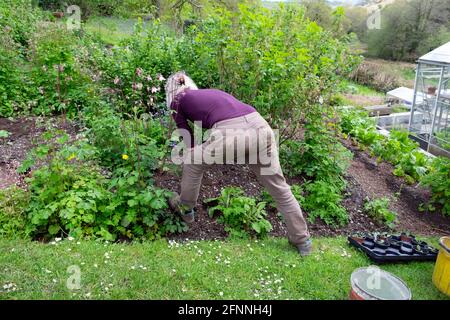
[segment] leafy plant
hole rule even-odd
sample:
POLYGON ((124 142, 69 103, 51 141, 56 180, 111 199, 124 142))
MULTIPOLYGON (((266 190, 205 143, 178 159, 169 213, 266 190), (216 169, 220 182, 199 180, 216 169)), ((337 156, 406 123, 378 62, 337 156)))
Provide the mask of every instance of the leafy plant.
POLYGON ((243 191, 239 188, 230 187, 223 189, 219 197, 209 199, 205 202, 210 203, 214 202, 218 203, 208 210, 211 217, 218 211, 222 214, 218 219, 218 221, 225 224, 226 230, 232 234, 240 237, 244 237, 249 234, 250 230, 254 231, 259 236, 263 236, 273 229, 270 222, 265 219, 267 214, 265 210, 266 202, 261 202, 257 203, 255 199, 244 196, 243 191))
POLYGON ((396 218, 396 213, 389 209, 389 202, 390 202, 389 198, 381 198, 373 200, 367 199, 365 203, 364 208, 370 216, 379 222, 384 223, 391 228, 393 228, 395 224, 396 218))
POLYGON ((341 205, 342 197, 342 190, 334 185, 329 183, 328 181, 319 180, 305 184, 305 188, 306 194, 305 199, 303 202, 303 207, 308 213, 308 220, 314 222, 316 218, 322 219, 326 224, 333 225, 337 224, 342 225, 348 223, 348 215, 346 209, 341 205))
POLYGON ((29 158, 22 165, 21 169, 26 170, 43 160, 47 163, 35 170, 29 180, 30 196, 30 203, 27 209, 29 221, 27 229, 33 236, 53 237, 58 234, 68 234, 74 237, 98 237, 113 241, 120 237, 134 239, 154 239, 169 233, 186 231, 187 227, 178 217, 169 213, 167 199, 172 195, 168 191, 156 188, 150 184, 151 180, 145 180, 140 177, 139 172, 135 166, 125 164, 132 158, 124 153, 120 159, 125 165, 116 167, 114 172, 108 174, 98 165, 96 160, 100 152, 84 138, 69 143, 67 134, 57 130, 44 133, 44 138, 47 142, 40 145, 31 152, 29 158))
POLYGON ((29 236, 26 230, 27 222, 26 208, 27 208, 29 201, 29 195, 26 191, 15 186, 4 189, 0 189, 0 238, 14 239, 25 238, 29 236))
POLYGON ((398 176, 402 176, 411 177, 413 181, 417 181, 421 179, 426 174, 429 169, 429 165, 430 161, 428 157, 422 152, 415 150, 410 152, 403 155, 395 170, 394 169, 394 174, 398 176))

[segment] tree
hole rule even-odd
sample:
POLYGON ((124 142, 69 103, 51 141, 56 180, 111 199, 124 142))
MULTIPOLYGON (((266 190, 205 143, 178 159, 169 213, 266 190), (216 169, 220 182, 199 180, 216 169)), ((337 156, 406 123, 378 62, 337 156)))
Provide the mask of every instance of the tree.
POLYGON ((450 29, 450 3, 446 0, 398 0, 392 4, 385 7, 381 13, 381 30, 370 30, 368 33, 368 39, 369 55, 387 59, 402 60, 414 60, 422 54, 445 42, 450 41, 448 37, 450 29))

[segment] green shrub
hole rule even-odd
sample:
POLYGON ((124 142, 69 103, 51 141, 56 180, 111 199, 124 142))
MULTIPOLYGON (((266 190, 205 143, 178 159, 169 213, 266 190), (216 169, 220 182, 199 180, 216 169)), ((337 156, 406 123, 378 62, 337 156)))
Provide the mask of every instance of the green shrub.
POLYGON ((381 223, 384 223, 391 228, 393 228, 395 224, 396 218, 396 213, 389 209, 389 202, 390 202, 389 198, 382 198, 378 199, 371 200, 367 199, 365 203, 364 208, 369 215, 377 221, 381 223))
POLYGON ((307 21, 302 6, 288 5, 272 10, 257 7, 241 5, 237 12, 220 11, 193 30, 181 43, 179 60, 182 67, 202 86, 221 88, 245 102, 253 105, 269 122, 273 128, 283 128, 281 133, 282 141, 295 135, 308 114, 312 112, 316 115, 329 109, 329 103, 337 89, 338 75, 345 75, 351 71, 357 59, 348 54, 346 43, 333 38, 330 34, 313 22, 307 21), (323 99, 323 104, 318 103, 323 99))
POLYGON ((94 91, 91 77, 88 73, 89 67, 85 65, 82 56, 86 54, 83 44, 75 33, 66 29, 64 25, 52 24, 42 25, 39 32, 34 33, 31 43, 32 43, 29 56, 32 64, 32 74, 35 93, 36 105, 31 112, 38 115, 61 114, 74 114, 93 98, 94 91))
POLYGON ((68 135, 60 131, 43 133, 46 143, 42 143, 31 152, 29 157, 22 165, 20 170, 25 171, 37 163, 46 162, 34 171, 29 183, 31 198, 27 209, 29 222, 27 229, 33 236, 49 238, 58 235, 69 234, 74 237, 97 237, 109 240, 120 238, 139 239, 154 239, 169 233, 186 231, 187 227, 178 217, 169 213, 167 202, 170 192, 152 186, 152 180, 143 177, 136 164, 130 164, 132 157, 125 154, 120 158, 122 166, 117 165, 112 173, 108 173, 97 165, 97 160, 101 153, 84 138, 70 143, 68 135))
POLYGON ((308 213, 308 220, 314 222, 316 218, 322 219, 326 224, 333 225, 345 225, 348 221, 348 214, 345 208, 341 205, 342 199, 342 189, 334 185, 327 181, 317 180, 316 181, 305 184, 306 195, 303 203, 303 207, 308 213))
POLYGON ((4 32, 0 34, 0 40, 1 44, 0 49, 0 117, 8 117, 22 110, 26 109, 26 103, 27 97, 26 93, 29 89, 23 85, 27 82, 27 81, 22 64, 22 59, 17 55, 21 45, 15 43, 10 32, 4 32))
POLYGON ((265 210, 266 202, 259 202, 258 204, 254 198, 245 197, 243 191, 239 188, 228 187, 223 189, 220 196, 216 198, 208 199, 207 202, 217 202, 217 204, 209 209, 209 215, 212 217, 217 210, 221 215, 218 219, 218 221, 225 224, 225 230, 233 235, 241 237, 247 236, 252 229, 259 236, 263 236, 272 230, 272 225, 265 218, 267 214, 265 210))
MULTIPOLYGON (((38 22, 43 20, 47 17, 46 13, 32 5, 33 0, 2 0, 0 4, 0 30, 3 32, 11 32, 13 40, 22 47, 25 48, 28 46, 28 42, 32 34, 36 31, 38 22)), ((18 53, 23 55, 23 51, 21 48, 18 53)))
POLYGON ((144 32, 141 20, 136 26, 134 34, 119 46, 109 51, 96 51, 96 60, 98 67, 102 72, 102 84, 114 90, 115 98, 120 100, 123 105, 122 112, 132 114, 136 106, 138 113, 147 112, 157 115, 168 111, 165 105, 164 78, 181 68, 176 56, 176 46, 177 38, 165 29, 157 22, 147 25, 144 32))
POLYGON ((444 215, 450 216, 450 159, 442 157, 439 157, 433 160, 429 168, 429 172, 421 179, 421 184, 430 187, 432 194, 432 202, 430 206, 429 204, 429 209, 434 209, 434 205, 442 206, 442 211, 444 215))
POLYGON ((0 189, 0 238, 15 239, 28 238, 28 234, 26 230, 27 220, 26 210, 29 202, 29 195, 26 191, 15 186, 13 186, 6 189, 0 189))

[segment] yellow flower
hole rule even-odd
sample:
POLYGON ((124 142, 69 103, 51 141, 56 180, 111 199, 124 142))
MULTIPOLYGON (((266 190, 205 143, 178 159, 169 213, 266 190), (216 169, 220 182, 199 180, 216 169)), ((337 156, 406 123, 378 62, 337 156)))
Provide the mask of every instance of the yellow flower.
POLYGON ((128 160, 129 156, 125 154, 123 154, 122 157, 123 160, 128 160))
POLYGON ((76 156, 73 152, 67 159, 69 161, 73 160, 76 156))

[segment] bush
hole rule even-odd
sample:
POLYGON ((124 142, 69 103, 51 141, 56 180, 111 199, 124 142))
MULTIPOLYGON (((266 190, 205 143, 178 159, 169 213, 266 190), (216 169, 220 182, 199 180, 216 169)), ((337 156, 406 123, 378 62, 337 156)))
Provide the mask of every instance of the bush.
POLYGON ((19 51, 23 55, 23 49, 28 46, 28 42, 31 36, 37 29, 37 23, 46 18, 46 13, 32 5, 32 0, 2 0, 0 4, 0 30, 3 32, 11 32, 13 40, 23 48, 19 51))
POLYGON ((179 218, 169 213, 167 202, 170 192, 153 187, 150 179, 144 179, 135 165, 128 164, 130 157, 120 157, 124 165, 116 168, 113 173, 107 173, 96 164, 100 152, 85 139, 81 138, 74 142, 69 142, 66 134, 58 131, 44 133, 47 143, 43 143, 32 151, 29 159, 22 164, 21 171, 25 170, 39 161, 45 160, 46 164, 35 170, 29 180, 30 196, 30 203, 27 209, 29 222, 26 230, 34 236, 49 238, 58 235, 68 234, 75 237, 101 238, 114 241, 118 238, 141 239, 154 239, 169 233, 185 231, 187 227, 179 218))
POLYGON ((450 159, 442 157, 437 157, 439 158, 434 159, 429 168, 428 174, 424 176, 421 180, 421 184, 430 187, 432 194, 432 203, 428 206, 430 210, 433 210, 434 208, 433 204, 438 206, 442 206, 442 213, 445 215, 450 216, 450 159))
POLYGON ((393 228, 395 224, 396 218, 396 213, 389 210, 389 202, 390 202, 389 198, 382 198, 378 199, 375 199, 371 201, 367 198, 365 203, 364 208, 370 216, 380 223, 384 223, 391 228, 393 228))
POLYGON ((225 224, 225 230, 235 236, 244 237, 248 235, 250 231, 256 232, 257 236, 263 236, 272 230, 272 225, 265 218, 267 214, 265 210, 266 202, 259 202, 258 204, 254 198, 245 197, 243 191, 239 188, 223 188, 220 197, 209 199, 206 202, 217 203, 208 210, 210 216, 212 217, 217 210, 222 214, 219 218, 218 221, 225 224))
POLYGON ((315 23, 307 21, 302 6, 287 5, 273 10, 269 10, 259 7, 240 6, 238 12, 232 14, 225 11, 220 11, 190 32, 180 44, 179 59, 182 66, 201 86, 221 88, 245 102, 254 106, 269 122, 273 128, 284 128, 281 132, 282 141, 295 135, 309 113, 318 110, 325 111, 330 109, 328 102, 336 91, 336 85, 340 75, 344 76, 351 71, 357 59, 349 54, 345 43, 335 39, 315 23), (323 104, 318 103, 323 100, 323 104))
POLYGON ((123 105, 123 113, 132 114, 135 107, 139 108, 137 113, 149 112, 157 116, 167 113, 165 102, 164 79, 175 70, 182 69, 177 60, 175 49, 177 39, 157 22, 147 26, 144 33, 141 20, 136 26, 135 32, 131 38, 124 41, 120 47, 114 48, 110 51, 104 50, 97 52, 96 59, 99 68, 102 72, 102 84, 107 87, 112 88, 113 92, 123 105))
POLYGON ((32 111, 35 115, 44 115, 65 113, 74 114, 93 98, 94 90, 90 75, 88 74, 89 66, 83 64, 82 57, 86 50, 78 35, 62 26, 54 24, 41 25, 41 29, 33 35, 31 42, 30 54, 29 54, 32 65, 32 69, 33 83, 35 92, 36 106, 32 111))
POLYGON ((22 66, 22 60, 17 54, 21 46, 15 42, 12 37, 11 32, 8 32, 0 34, 0 41, 2 44, 0 47, 0 117, 8 117, 20 111, 27 109, 27 95, 28 87, 24 87, 24 83, 28 82, 22 66))
POLYGON ((15 186, 13 186, 6 189, 0 189, 0 238, 15 239, 28 238, 28 234, 26 230, 27 220, 26 210, 29 202, 29 194, 25 191, 15 186))

